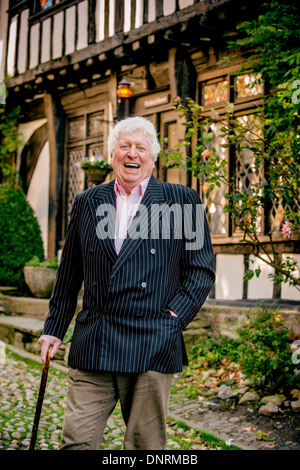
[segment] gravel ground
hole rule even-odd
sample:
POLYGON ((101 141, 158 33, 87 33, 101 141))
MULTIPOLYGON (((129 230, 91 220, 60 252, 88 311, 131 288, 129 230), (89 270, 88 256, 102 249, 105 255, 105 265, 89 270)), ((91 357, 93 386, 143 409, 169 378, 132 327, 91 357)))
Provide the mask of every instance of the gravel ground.
MULTIPOLYGON (((26 450, 29 446, 41 377, 42 365, 17 356, 10 351, 6 350, 5 358, 0 361, 0 386, 1 400, 0 423, 0 450, 26 450)), ((49 375, 43 405, 36 444, 36 450, 57 450, 60 446, 61 432, 66 401, 65 395, 67 381, 66 374, 50 366, 49 375)), ((168 420, 168 436, 167 449, 174 450, 219 450, 228 448, 223 443, 203 439, 201 433, 172 420, 168 420)), ((106 450, 121 450, 123 446, 123 440, 125 429, 120 410, 118 406, 108 422, 101 449, 106 450)))

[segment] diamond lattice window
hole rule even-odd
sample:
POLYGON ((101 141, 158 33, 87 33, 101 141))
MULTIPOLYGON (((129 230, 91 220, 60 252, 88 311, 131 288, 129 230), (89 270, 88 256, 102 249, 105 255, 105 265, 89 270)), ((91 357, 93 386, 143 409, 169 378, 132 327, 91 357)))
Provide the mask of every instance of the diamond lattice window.
POLYGON ((66 223, 68 223, 72 206, 75 196, 86 188, 87 184, 85 173, 76 163, 86 157, 95 156, 103 156, 104 114, 102 110, 96 112, 75 116, 68 119, 67 128, 67 149, 66 172, 66 189, 65 212, 65 217, 66 223))

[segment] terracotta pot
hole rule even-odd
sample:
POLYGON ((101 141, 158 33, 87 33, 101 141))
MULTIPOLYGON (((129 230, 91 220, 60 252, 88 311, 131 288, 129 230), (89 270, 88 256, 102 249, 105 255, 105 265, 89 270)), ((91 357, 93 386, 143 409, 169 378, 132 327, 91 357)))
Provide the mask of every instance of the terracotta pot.
POLYGON ((25 281, 28 287, 33 295, 38 298, 49 298, 52 292, 56 276, 57 269, 41 267, 36 267, 24 266, 24 275, 25 281))

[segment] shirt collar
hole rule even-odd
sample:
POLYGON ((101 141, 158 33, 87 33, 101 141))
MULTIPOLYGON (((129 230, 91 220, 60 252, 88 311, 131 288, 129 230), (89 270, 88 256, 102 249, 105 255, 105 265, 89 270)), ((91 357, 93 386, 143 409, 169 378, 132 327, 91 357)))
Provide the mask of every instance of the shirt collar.
MULTIPOLYGON (((143 196, 148 185, 149 179, 150 181, 150 175, 149 177, 143 180, 143 181, 133 188, 131 194, 138 192, 140 196, 143 196)), ((119 195, 120 196, 125 198, 128 197, 126 193, 120 184, 116 179, 114 186, 114 189, 117 196, 119 195)))

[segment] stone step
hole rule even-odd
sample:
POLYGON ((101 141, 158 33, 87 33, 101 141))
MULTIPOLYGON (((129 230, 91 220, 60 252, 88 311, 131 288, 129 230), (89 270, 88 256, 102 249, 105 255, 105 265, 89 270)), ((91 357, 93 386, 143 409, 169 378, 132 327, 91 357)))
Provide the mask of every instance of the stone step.
MULTIPOLYGON (((3 292, 3 288, 0 288, 0 313, 4 313, 8 315, 13 315, 24 316, 28 318, 32 318, 37 319, 44 321, 48 313, 49 309, 49 299, 44 299, 32 297, 27 297, 8 295, 3 292)), ((79 297, 78 301, 78 305, 76 313, 82 308, 82 297, 79 297)))
MULTIPOLYGON (((36 355, 40 355, 40 345, 38 344, 38 340, 42 333, 44 324, 44 321, 36 318, 15 315, 15 316, 0 315, 0 340, 7 344, 12 346, 20 350, 23 350, 36 355)), ((62 344, 55 358, 59 362, 64 365, 66 364, 69 347, 69 344, 62 344)))
POLYGON ((18 330, 30 334, 34 336, 39 336, 42 332, 44 321, 37 319, 28 317, 18 316, 12 316, 0 315, 0 328, 4 328, 18 330))

